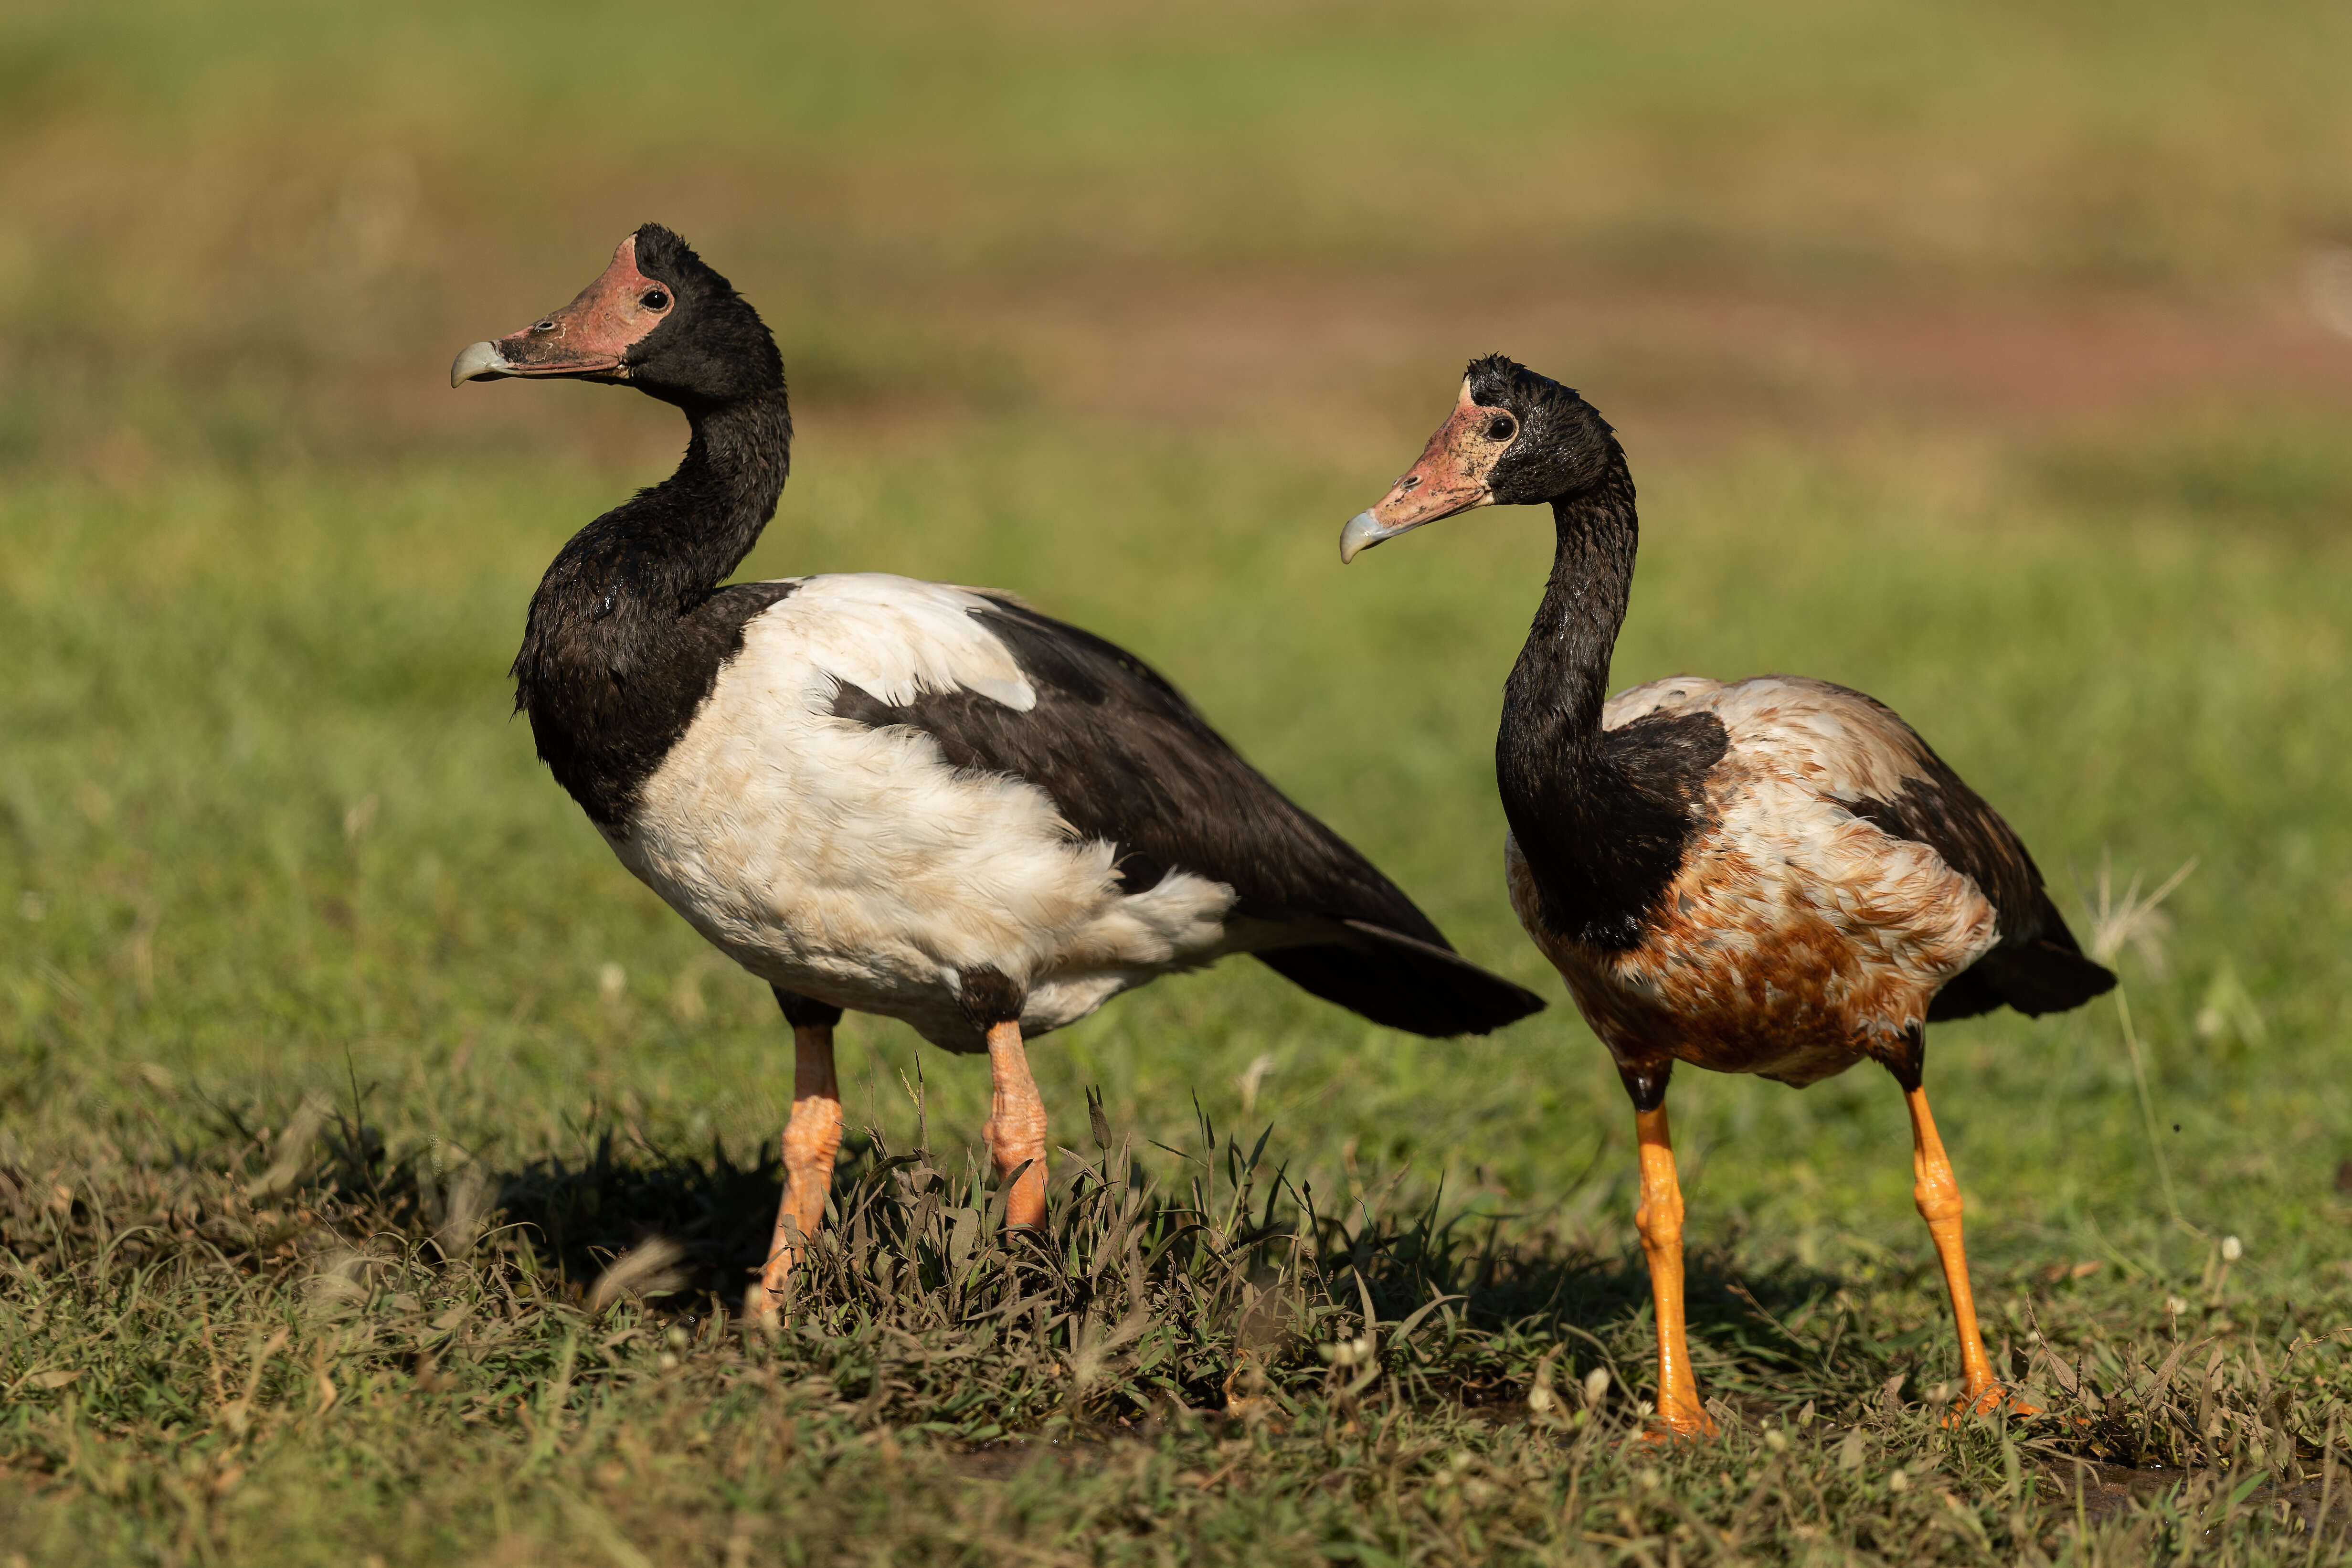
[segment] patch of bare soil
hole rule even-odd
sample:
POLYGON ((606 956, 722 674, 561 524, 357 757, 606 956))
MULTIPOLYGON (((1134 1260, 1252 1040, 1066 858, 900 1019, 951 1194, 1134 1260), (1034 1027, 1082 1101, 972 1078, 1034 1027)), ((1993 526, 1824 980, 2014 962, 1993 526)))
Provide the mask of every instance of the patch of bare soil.
MULTIPOLYGON (((1413 446, 1450 399, 1454 377, 1471 356, 1500 351, 1581 388, 1646 446, 1691 449, 1790 434, 1813 450, 1888 434, 1961 442, 2108 431, 2128 424, 2304 411, 2352 415, 2352 340, 2329 328, 2291 288, 2261 299, 2123 291, 1936 291, 1920 285, 1803 289, 1752 279, 1266 271, 1213 275, 1108 276, 1088 270, 1009 285, 990 279, 899 296, 880 286, 847 311, 786 296, 760 300, 785 346, 803 425, 919 442, 969 415, 1042 408, 1157 426, 1265 430, 1277 442, 1360 459, 1367 443, 1413 446)), ((611 397, 452 392, 415 365, 341 389, 408 441, 430 447, 568 443, 629 472, 677 450, 673 424, 611 397)))
POLYGON ((2312 403, 2352 412, 2352 341, 2331 331, 2294 298, 2224 300, 2135 293, 2004 296, 1783 289, 1631 279, 1551 281, 1454 276, 1268 276, 1098 280, 973 307, 1054 400, 1145 419, 1223 423, 1327 417, 1335 410, 1386 420, 1401 406, 1440 403, 1455 367, 1475 354, 1499 351, 1586 389, 1608 408, 1699 435, 1817 421, 1843 425, 1955 421, 1993 431, 2105 424, 2134 416, 2312 403))
POLYGON ((2116 1518, 2178 1488, 2185 1510, 2215 1510, 2235 1496, 2241 1509, 2266 1512, 2284 1508, 2288 1515, 2300 1519, 2306 1533, 2316 1534, 2323 1523, 2336 1527, 2352 1524, 2352 1478, 2339 1474, 2332 1487, 2318 1479, 2274 1480, 2263 1475, 2242 1476, 2219 1471, 2192 1471, 2162 1468, 2136 1468, 2081 1460, 2044 1465, 2044 1472, 2066 1498, 2078 1499, 2084 1517, 2094 1522, 2116 1518))

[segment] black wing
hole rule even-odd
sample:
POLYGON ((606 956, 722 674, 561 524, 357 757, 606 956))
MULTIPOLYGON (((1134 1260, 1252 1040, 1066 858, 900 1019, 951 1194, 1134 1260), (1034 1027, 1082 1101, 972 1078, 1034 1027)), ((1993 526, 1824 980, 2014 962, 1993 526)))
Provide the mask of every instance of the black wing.
POLYGON ((959 688, 894 706, 845 682, 832 711, 869 726, 907 725, 930 735, 954 767, 1014 775, 1045 790, 1080 836, 1114 842, 1121 883, 1131 893, 1151 888, 1174 868, 1234 887, 1238 915, 1279 923, 1308 921, 1339 930, 1340 940, 1269 951, 1257 956, 1302 988, 1384 1025, 1430 1036, 1486 1032, 1540 1009, 1540 998, 1458 957, 1434 925, 1358 851, 1285 796, 1238 755, 1161 676, 1116 645, 1002 597, 986 595, 992 608, 975 612, 1018 661, 1038 700, 1026 713, 959 688))
POLYGON ((1890 835, 1927 845, 1952 868, 1970 877, 1995 910, 2000 942, 1973 965, 1947 983, 1929 1005, 1929 1022, 1978 1016, 2006 1005, 2030 1016, 2068 1010, 2113 989, 2115 973, 2086 957, 2048 894, 2038 868, 2016 833, 1916 732, 1902 725, 1916 751, 1901 793, 1893 800, 1859 799, 1840 802, 1890 835))

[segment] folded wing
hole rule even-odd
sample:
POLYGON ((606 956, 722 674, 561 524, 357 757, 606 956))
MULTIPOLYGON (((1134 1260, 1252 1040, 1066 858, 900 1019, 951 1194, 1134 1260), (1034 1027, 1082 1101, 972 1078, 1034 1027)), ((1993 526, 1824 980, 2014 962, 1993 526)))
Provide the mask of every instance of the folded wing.
POLYGON ((1459 958, 1433 923, 1359 852, 1279 792, 1234 752, 1161 676, 1116 645, 999 595, 980 593, 972 616, 1009 654, 1035 699, 1024 709, 958 686, 889 701, 847 681, 838 689, 834 714, 872 726, 906 725, 929 735, 953 767, 1016 776, 1045 792, 1078 837, 1113 842, 1123 890, 1143 892, 1177 868, 1228 885, 1236 892, 1233 921, 1258 958, 1305 989, 1387 1026, 1432 1036, 1486 1032, 1540 1009, 1540 998, 1459 958))

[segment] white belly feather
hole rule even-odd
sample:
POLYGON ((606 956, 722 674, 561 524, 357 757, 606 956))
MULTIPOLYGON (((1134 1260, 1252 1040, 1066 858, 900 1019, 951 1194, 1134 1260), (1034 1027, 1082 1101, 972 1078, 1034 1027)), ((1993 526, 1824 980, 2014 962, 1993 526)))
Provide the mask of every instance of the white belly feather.
POLYGON ((961 974, 986 965, 1028 986, 1024 1032, 1034 1034, 1082 1018, 1113 995, 1168 970, 1208 963, 1223 952, 1232 889, 1181 871, 1133 897, 1120 893, 1111 843, 1077 839, 1043 789, 1007 776, 957 772, 928 734, 832 716, 838 687, 853 683, 892 706, 959 687, 1024 713, 1037 698, 1012 655, 973 614, 988 602, 952 587, 879 574, 816 576, 745 626, 744 647, 643 791, 624 836, 607 835, 619 859, 720 949, 760 977, 820 1001, 901 1018, 950 1049, 979 1049, 983 1038, 956 1005, 961 974))

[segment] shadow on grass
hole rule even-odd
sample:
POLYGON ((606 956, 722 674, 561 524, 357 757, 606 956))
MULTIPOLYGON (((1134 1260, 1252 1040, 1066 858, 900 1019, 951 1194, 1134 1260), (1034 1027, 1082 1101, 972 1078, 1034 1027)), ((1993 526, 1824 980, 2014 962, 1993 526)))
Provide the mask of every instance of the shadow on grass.
MULTIPOLYGON (((85 1149, 54 1169, 0 1169, 0 1369, 26 1402, 0 1459, 82 1486, 98 1441, 176 1474, 189 1455, 269 1429, 309 1453, 343 1421, 380 1444, 444 1447, 486 1474, 522 1455, 617 1508, 636 1492, 593 1479, 617 1451, 677 1449, 711 1457, 657 1474, 698 1477, 750 1455, 726 1486, 881 1464, 881 1510, 906 1518, 910 1475, 1053 1497, 1112 1496, 1105 1529, 1267 1493, 1346 1519, 1480 1499, 1522 1533, 1568 1516, 1580 1533, 1633 1526, 1654 1535, 1697 1520, 1717 1539, 1748 1526, 1764 1477, 1812 1539, 1833 1528, 1880 1557, 1956 1530, 1939 1561, 2049 1560, 2063 1531, 2110 1530, 2137 1562, 2217 1530, 2316 1531, 2330 1514, 2332 1408, 2308 1393, 2311 1365, 2204 1342, 2148 1346, 2037 1353, 2032 1395, 2052 1418, 1943 1427, 1940 1397, 1906 1382, 1924 1363, 1854 1282, 1795 1267, 1743 1275, 1705 1254, 1690 1260, 1694 1348, 1723 1434, 1666 1453, 1642 1441, 1650 1345, 1646 1277, 1638 1258, 1605 1258, 1550 1234, 1370 1199, 1352 1226, 1319 1214, 1253 1150, 1209 1136, 1148 1176, 1099 1119, 1092 1156, 1060 1155, 1046 1230, 1008 1236, 984 1169, 864 1138, 836 1171, 834 1215, 776 1312, 737 1310, 777 1201, 775 1162, 646 1146, 616 1127, 593 1130, 572 1155, 505 1163, 393 1155, 371 1131, 321 1110, 278 1131, 225 1121, 218 1137, 146 1163, 85 1149)), ((722 1505, 659 1493, 644 1523, 722 1505)), ((793 1493, 794 1518, 825 1492, 793 1493)))
MULTIPOLYGON (((1268 1137, 1248 1151, 1203 1124, 1171 1179, 1149 1175, 1096 1112, 1092 1162, 1058 1161, 1044 1236, 1005 1233, 995 1183, 978 1154, 893 1150, 874 1131, 845 1137, 827 1224, 796 1278, 789 1313, 803 1325, 875 1320, 959 1335, 1028 1315, 1041 1345, 1076 1354, 1089 1333, 1135 1333, 1135 1319, 1157 1320, 1188 1348, 1171 1392, 1215 1406, 1236 1358, 1312 1365, 1370 1332, 1391 1342, 1435 1333, 1447 1347, 1424 1358, 1428 1394, 1475 1405, 1524 1398, 1532 1346, 1574 1343, 1561 1368, 1605 1366, 1621 1394, 1647 1385, 1649 1281, 1640 1257, 1602 1257, 1552 1233, 1513 1235, 1491 1216, 1359 1206, 1354 1222, 1326 1214, 1264 1160, 1268 1137)), ((491 1263, 520 1272, 552 1301, 597 1310, 622 1293, 660 1315, 759 1310, 746 1297, 765 1258, 782 1180, 774 1153, 742 1163, 716 1140, 706 1152, 653 1146, 614 1124, 584 1128, 577 1154, 442 1165, 439 1149, 397 1154, 355 1113, 312 1106, 276 1131, 217 1106, 215 1136, 144 1163, 101 1162, 72 1173, 0 1170, 0 1251, 50 1272, 206 1267, 266 1279, 304 1274, 359 1253, 446 1265, 491 1263), (633 1271, 615 1263, 659 1249, 659 1267, 633 1271)), ((1810 1339, 1782 1325, 1840 1288, 1836 1277, 1791 1266, 1752 1275, 1702 1252, 1689 1259, 1689 1309, 1695 1339, 1726 1395, 1861 1355, 1878 1374, 1889 1346, 1810 1339)))
MULTIPOLYGON (((1649 1278, 1641 1257, 1604 1257, 1554 1234, 1510 1235, 1492 1217, 1441 1215, 1436 1199, 1416 1211, 1359 1211, 1356 1224, 1321 1213, 1255 1149, 1216 1139, 1206 1123, 1172 1181, 1153 1181, 1097 1119, 1095 1159, 1058 1163, 1044 1235, 1006 1234, 992 1181, 978 1158, 892 1150, 874 1132, 847 1142, 833 1184, 834 1209, 783 1306, 802 1324, 877 1321, 951 1336, 1027 1317, 1042 1347, 1076 1361, 1162 1330, 1178 1368, 1163 1388, 1189 1405, 1223 1407, 1236 1365, 1343 1369, 1368 1337, 1415 1364, 1420 1397, 1473 1407, 1525 1404, 1531 1365, 1548 1352, 1563 1378, 1605 1368, 1617 1398, 1633 1398, 1652 1381, 1649 1278)), ((660 1271, 637 1288, 657 1311, 758 1313, 765 1300, 749 1293, 764 1258, 782 1176, 773 1156, 741 1164, 719 1146, 698 1154, 635 1145, 607 1128, 577 1158, 545 1158, 495 1176, 496 1205, 508 1238, 572 1300, 596 1301, 629 1267, 615 1261, 660 1247, 660 1271)), ((1704 1252, 1688 1260, 1689 1318, 1713 1395, 1760 1411, 1793 1405, 1787 1390, 1823 1380, 1874 1385, 1909 1368, 1920 1346, 1847 1332, 1842 1313, 1825 1334, 1789 1327, 1837 1292, 1839 1278, 1794 1264, 1752 1273, 1704 1252)))
MULTIPOLYGON (((1045 1229, 1007 1233, 992 1176, 979 1158, 891 1148, 874 1132, 851 1141, 835 1176, 833 1214, 777 1302, 751 1294, 781 1185, 776 1160, 650 1147, 614 1127, 590 1128, 577 1153, 507 1165, 394 1153, 356 1118, 314 1107, 275 1132, 224 1112, 218 1137, 144 1163, 102 1157, 57 1170, 0 1169, 0 1263, 26 1292, 75 1294, 96 1307, 156 1289, 307 1295, 336 1311, 417 1319, 418 1363, 439 1353, 431 1300, 489 1301, 543 1337, 607 1332, 610 1314, 698 1342, 722 1331, 764 1342, 767 1363, 824 1385, 857 1424, 907 1422, 979 1443, 1061 1422, 1122 1422, 1274 1403, 1296 1418, 1371 1396, 1416 1408, 1541 1415, 1541 1388, 1583 1389, 1587 1410, 1636 1420, 1653 1378, 1648 1279, 1639 1257, 1604 1257, 1549 1232, 1514 1233, 1492 1217, 1359 1203, 1354 1223, 1321 1213, 1283 1173, 1205 1124, 1172 1171, 1149 1175, 1096 1111, 1092 1156, 1060 1155, 1045 1229)), ((2327 1406, 2288 1398, 2324 1346, 2315 1341, 2275 1361, 2217 1340, 2139 1344, 2084 1332, 2068 1351, 2041 1342, 2011 1370, 2053 1419, 2024 1442, 2027 1461, 2287 1470, 2326 1447, 2327 1406)), ((1939 1313, 1903 1321, 1849 1299, 1851 1281, 1793 1263, 1750 1273, 1701 1252, 1688 1267, 1692 1344, 1704 1389, 1728 1420, 1759 1429, 1794 1417, 1886 1424, 1941 1410, 1949 1329, 1939 1313)))

